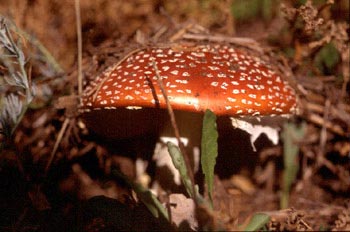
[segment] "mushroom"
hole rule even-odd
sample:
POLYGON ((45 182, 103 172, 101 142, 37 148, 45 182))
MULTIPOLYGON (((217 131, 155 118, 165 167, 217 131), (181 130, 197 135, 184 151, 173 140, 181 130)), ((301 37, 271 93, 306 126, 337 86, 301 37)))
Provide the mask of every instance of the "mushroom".
POLYGON ((155 64, 162 79, 169 100, 173 109, 179 112, 203 113, 207 108, 219 116, 253 116, 259 117, 269 115, 287 115, 296 112, 296 95, 292 87, 265 62, 260 58, 247 52, 227 45, 215 44, 205 44, 207 45, 190 46, 182 45, 146 48, 135 51, 114 66, 110 67, 86 87, 82 99, 82 109, 84 117, 90 128, 94 131, 107 137, 120 139, 134 137, 156 132, 160 130, 163 122, 168 117, 164 112, 166 108, 166 102, 157 83, 154 65, 155 64))
MULTIPOLYGON (((174 111, 181 136, 189 138, 188 148, 191 149, 200 144, 202 120, 202 115, 208 108, 219 116, 217 121, 219 134, 226 138, 229 125, 233 129, 230 117, 253 117, 262 119, 266 116, 289 115, 295 113, 297 108, 297 100, 295 92, 289 84, 261 58, 250 54, 246 51, 220 44, 207 44, 195 46, 184 45, 144 48, 131 53, 115 65, 105 71, 87 86, 82 97, 81 108, 83 117, 88 127, 97 134, 102 136, 104 141, 118 143, 118 147, 127 147, 127 155, 135 155, 135 152, 145 151, 142 147, 151 145, 149 139, 172 135, 172 128, 169 122, 166 101, 156 79, 161 78, 169 101, 174 111), (135 146, 139 150, 133 151, 135 146)), ((246 153, 248 146, 242 146, 246 153)), ((194 160, 199 159, 195 155, 194 160)))

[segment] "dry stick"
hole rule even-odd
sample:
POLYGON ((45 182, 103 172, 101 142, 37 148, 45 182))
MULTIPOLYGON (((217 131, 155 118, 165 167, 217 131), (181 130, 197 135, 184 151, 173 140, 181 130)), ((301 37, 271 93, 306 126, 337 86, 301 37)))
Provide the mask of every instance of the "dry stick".
MULTIPOLYGON (((327 128, 325 124, 322 127, 320 135, 320 140, 319 145, 320 149, 319 151, 320 153, 318 157, 324 157, 325 154, 324 154, 326 142, 327 140, 327 128)), ((330 108, 331 104, 329 99, 327 99, 325 103, 324 110, 323 120, 326 121, 328 121, 330 110, 330 108)))
MULTIPOLYGON (((83 80, 82 71, 82 40, 81 27, 80 6, 80 0, 75 0, 76 23, 77 27, 76 26, 77 31, 77 35, 78 55, 78 92, 79 98, 82 94, 82 84, 83 80)), ((59 145, 62 140, 64 134, 71 120, 70 118, 66 117, 60 130, 56 141, 54 145, 54 147, 50 155, 50 158, 45 168, 45 173, 46 175, 48 171, 54 158, 57 151, 59 145)))
POLYGON ((51 153, 50 158, 45 168, 45 173, 46 175, 48 171, 56 153, 59 145, 67 128, 67 127, 69 124, 70 120, 69 118, 65 118, 65 121, 64 121, 62 126, 58 134, 57 140, 56 141, 54 145, 54 147, 51 153))
MULTIPOLYGON (((345 53, 343 52, 341 56, 341 57, 343 61, 342 67, 343 77, 343 82, 341 91, 341 95, 344 100, 347 95, 347 91, 346 91, 348 84, 350 80, 349 69, 350 71, 349 59, 349 55, 346 51, 345 53)), ((349 50, 349 46, 347 46, 346 49, 349 50)))
POLYGON ((188 174, 191 180, 193 197, 196 199, 196 193, 194 183, 194 175, 192 169, 190 165, 190 161, 185 149, 184 145, 180 139, 180 135, 178 127, 176 122, 174 113, 166 93, 163 83, 162 78, 159 73, 159 71, 156 64, 154 60, 153 60, 152 64, 157 78, 157 82, 164 98, 166 102, 168 111, 173 129, 181 151, 185 160, 185 164, 188 172, 188 174))
POLYGON ((202 34, 196 34, 186 33, 184 34, 183 34, 182 38, 187 39, 202 40, 206 40, 214 42, 226 42, 249 48, 256 51, 263 54, 263 50, 255 40, 249 38, 239 37, 231 37, 221 36, 217 36, 202 34))
MULTIPOLYGON (((340 104, 339 104, 335 106, 330 106, 330 112, 333 118, 336 118, 341 120, 350 125, 350 113, 347 112, 346 109, 341 109, 342 105, 340 104)), ((313 112, 320 114, 322 114, 324 111, 324 106, 323 106, 319 104, 310 102, 306 102, 305 104, 305 108, 310 111, 313 112)))
POLYGON ((324 126, 323 125, 328 129, 334 133, 335 133, 341 136, 345 136, 346 135, 342 128, 338 125, 334 124, 329 121, 325 121, 322 117, 317 114, 312 113, 308 115, 307 116, 307 120, 308 120, 313 123, 320 126, 324 126))
MULTIPOLYGON (((316 162, 317 160, 318 169, 322 165, 326 166, 329 169, 334 173, 336 173, 336 169, 333 164, 326 159, 325 156, 325 147, 327 139, 327 128, 326 124, 323 124, 320 135, 319 149, 316 162)), ((328 121, 331 103, 330 100, 327 99, 325 103, 323 120, 326 121, 328 121)))
POLYGON ((187 25, 179 30, 174 34, 170 37, 169 41, 172 42, 176 41, 177 40, 182 38, 185 33, 187 33, 188 29, 192 27, 193 27, 193 23, 191 23, 187 25))
POLYGON ((77 37, 78 53, 78 95, 81 96, 82 94, 82 84, 83 80, 82 69, 82 42, 81 23, 80 4, 80 0, 75 0, 75 4, 76 22, 77 37))

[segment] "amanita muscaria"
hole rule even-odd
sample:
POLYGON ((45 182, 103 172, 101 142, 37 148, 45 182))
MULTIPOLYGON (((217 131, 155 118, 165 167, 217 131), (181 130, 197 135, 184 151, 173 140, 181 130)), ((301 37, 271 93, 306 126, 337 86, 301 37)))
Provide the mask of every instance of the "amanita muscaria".
POLYGON ((93 130, 107 130, 111 134, 125 138, 137 134, 142 135, 146 129, 140 129, 144 126, 154 127, 148 124, 157 124, 162 123, 154 119, 153 109, 166 109, 166 103, 157 82, 156 66, 162 79, 166 93, 173 109, 179 111, 198 112, 203 113, 207 108, 219 116, 256 116, 293 114, 296 109, 296 95, 292 87, 284 80, 267 64, 258 57, 251 55, 244 51, 225 45, 214 44, 193 46, 177 45, 173 47, 153 47, 140 50, 133 53, 114 66, 109 68, 93 81, 85 90, 82 100, 82 109, 86 117, 93 125, 93 130), (103 126, 95 122, 99 120, 105 122, 103 126), (131 128, 133 124, 137 124, 138 129, 131 128), (142 115, 141 119, 136 119, 138 114, 142 115))

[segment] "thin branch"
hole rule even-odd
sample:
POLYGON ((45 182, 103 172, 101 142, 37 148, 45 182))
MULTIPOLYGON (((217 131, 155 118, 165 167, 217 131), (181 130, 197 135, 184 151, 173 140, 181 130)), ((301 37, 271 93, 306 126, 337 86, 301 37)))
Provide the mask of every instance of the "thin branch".
POLYGON ((198 34, 186 33, 181 37, 184 39, 204 40, 210 41, 213 42, 226 42, 237 45, 246 47, 251 49, 260 53, 263 53, 263 50, 255 40, 249 38, 239 37, 216 36, 214 35, 198 34))
POLYGON ((80 4, 80 0, 75 0, 75 4, 76 22, 77 37, 78 55, 78 95, 81 96, 82 96, 83 89, 82 87, 83 83, 82 64, 82 41, 81 22, 80 4))
MULTIPOLYGON (((317 157, 324 157, 325 155, 325 148, 327 140, 327 128, 325 124, 323 124, 320 135, 319 148, 319 153, 317 157)), ((324 110, 323 120, 325 121, 329 121, 328 118, 329 120, 330 105, 331 103, 329 99, 327 99, 325 103, 324 110)))
POLYGON ((49 161, 48 161, 46 166, 45 169, 45 173, 46 175, 48 171, 54 158, 57 151, 59 145, 62 140, 64 134, 69 124, 70 120, 70 118, 65 118, 65 121, 64 121, 62 126, 58 134, 58 136, 54 145, 54 147, 50 155, 49 161))
POLYGON ((328 121, 324 121, 324 120, 321 116, 312 113, 312 114, 307 115, 307 120, 308 120, 313 123, 320 126, 324 126, 329 130, 336 134, 340 135, 341 136, 345 136, 346 134, 340 126, 332 123, 333 122, 328 121))

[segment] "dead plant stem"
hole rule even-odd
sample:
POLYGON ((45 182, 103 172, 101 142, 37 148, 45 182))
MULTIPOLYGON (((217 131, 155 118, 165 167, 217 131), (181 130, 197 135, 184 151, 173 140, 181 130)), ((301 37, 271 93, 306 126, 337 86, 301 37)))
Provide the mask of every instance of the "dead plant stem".
POLYGON ((82 94, 83 89, 82 88, 83 79, 82 68, 82 40, 81 23, 80 4, 80 0, 75 0, 75 5, 76 23, 77 37, 78 55, 77 54, 78 62, 78 95, 81 96, 82 94))
POLYGON ((70 118, 65 118, 65 119, 61 128, 58 134, 56 141, 54 145, 54 147, 50 155, 49 161, 48 161, 46 166, 45 169, 45 173, 46 175, 48 171, 54 158, 57 151, 59 145, 68 126, 70 121, 70 118))

